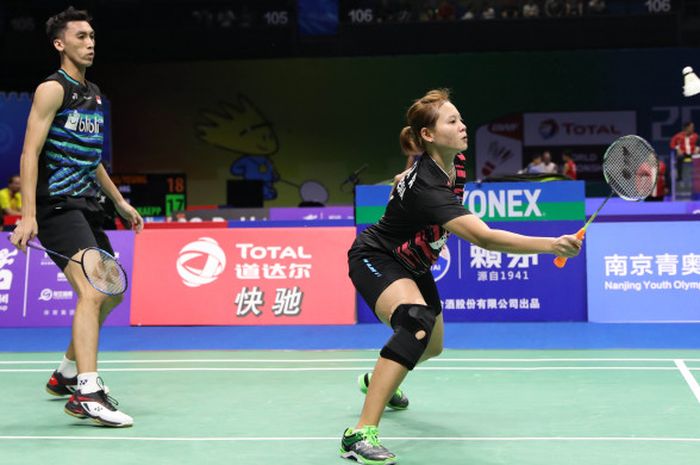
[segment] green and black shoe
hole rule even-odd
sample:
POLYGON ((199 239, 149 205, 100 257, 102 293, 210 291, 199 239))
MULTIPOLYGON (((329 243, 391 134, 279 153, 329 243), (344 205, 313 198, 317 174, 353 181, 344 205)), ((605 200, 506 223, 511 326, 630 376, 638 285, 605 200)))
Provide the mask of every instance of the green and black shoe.
POLYGON ((380 442, 378 436, 378 431, 376 426, 367 425, 356 431, 351 428, 347 428, 344 433, 341 441, 340 454, 343 458, 354 460, 362 464, 369 465, 389 465, 396 464, 398 460, 397 456, 386 449, 380 442))
MULTIPOLYGON (((409 399, 405 395, 399 387, 391 398, 387 404, 387 406, 395 410, 403 410, 408 408, 409 404, 409 399)), ((358 378, 358 382, 360 389, 363 394, 366 394, 370 383, 371 373, 366 373, 358 378)))

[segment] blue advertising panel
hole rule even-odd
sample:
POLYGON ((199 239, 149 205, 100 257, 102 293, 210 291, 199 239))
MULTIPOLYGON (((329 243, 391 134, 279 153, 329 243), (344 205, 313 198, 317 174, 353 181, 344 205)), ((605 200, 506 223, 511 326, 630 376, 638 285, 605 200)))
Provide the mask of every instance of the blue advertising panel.
POLYGON ((667 322, 700 321, 700 227, 700 222, 668 222, 594 223, 589 228, 587 236, 588 312, 590 322, 667 322))
MULTIPOLYGON (((437 282, 446 321, 586 321, 586 287, 584 250, 579 257, 569 260, 565 268, 559 269, 553 265, 553 255, 522 255, 488 251, 451 235, 432 271, 437 282)), ((554 236, 573 233, 581 227, 581 221, 545 221, 539 222, 489 222, 491 228, 503 229, 527 235, 554 236)), ((362 298, 358 296, 358 322, 363 323, 378 321, 362 298)))

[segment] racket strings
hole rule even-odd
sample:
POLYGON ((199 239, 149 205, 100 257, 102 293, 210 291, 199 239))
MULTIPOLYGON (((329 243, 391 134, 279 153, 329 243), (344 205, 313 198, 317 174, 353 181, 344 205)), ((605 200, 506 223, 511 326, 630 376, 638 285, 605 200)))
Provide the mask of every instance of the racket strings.
POLYGON ((606 180, 613 191, 623 199, 637 201, 641 200, 649 196, 655 187, 658 173, 658 161, 653 148, 644 140, 636 136, 624 136, 619 139, 606 151, 603 167, 603 172, 606 180))
POLYGON ((123 269, 113 257, 107 253, 98 249, 89 249, 85 251, 82 259, 85 274, 88 280, 97 290, 110 295, 117 295, 122 293, 126 290, 127 284, 127 278, 123 269))

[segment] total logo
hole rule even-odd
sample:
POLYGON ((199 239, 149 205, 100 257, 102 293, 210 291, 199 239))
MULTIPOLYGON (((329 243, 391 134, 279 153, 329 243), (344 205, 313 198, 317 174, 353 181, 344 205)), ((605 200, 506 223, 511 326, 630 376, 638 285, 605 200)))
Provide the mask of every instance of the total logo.
POLYGON ((541 137, 544 139, 549 139, 555 136, 559 131, 559 126, 555 120, 550 118, 541 122, 538 129, 541 137))
POLYGON ((97 115, 92 116, 86 115, 81 115, 81 113, 76 110, 69 114, 66 122, 64 126, 67 129, 84 133, 98 134, 100 131, 100 124, 101 122, 97 115))
POLYGON ((439 254, 437 262, 431 266, 431 271, 436 282, 443 278, 446 274, 450 267, 451 261, 451 255, 449 249, 446 244, 441 250, 439 254))
POLYGON ((180 250, 176 265, 176 269, 184 284, 189 287, 197 287, 214 282, 224 271, 226 264, 226 256, 223 250, 214 238, 202 237, 197 240, 186 245, 180 250))

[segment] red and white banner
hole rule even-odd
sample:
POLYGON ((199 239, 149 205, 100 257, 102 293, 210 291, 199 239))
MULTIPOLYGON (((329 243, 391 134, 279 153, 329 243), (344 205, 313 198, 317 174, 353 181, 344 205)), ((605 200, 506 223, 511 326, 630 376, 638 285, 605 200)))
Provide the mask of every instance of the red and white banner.
POLYGON ((145 230, 136 237, 131 320, 132 325, 300 325, 353 324, 355 320, 355 292, 347 273, 347 252, 355 237, 355 227, 265 228, 177 230, 145 230))

